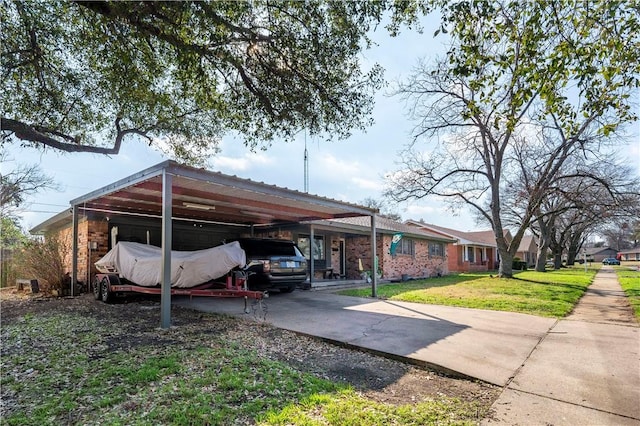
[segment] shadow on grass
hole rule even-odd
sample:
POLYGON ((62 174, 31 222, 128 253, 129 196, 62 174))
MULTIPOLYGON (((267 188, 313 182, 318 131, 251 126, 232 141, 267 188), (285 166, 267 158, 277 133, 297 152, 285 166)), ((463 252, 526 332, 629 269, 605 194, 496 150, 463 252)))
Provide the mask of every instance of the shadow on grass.
POLYGON ((578 290, 585 292, 591 283, 583 286, 581 285, 568 283, 556 282, 548 282, 529 279, 521 278, 514 276, 512 279, 517 281, 526 282, 534 284, 554 286, 557 287, 563 287, 571 289, 578 290))
POLYGON ((459 274, 433 278, 421 279, 404 282, 389 284, 390 286, 399 284, 405 286, 415 285, 418 286, 426 286, 427 288, 434 287, 440 287, 458 284, 462 282, 471 281, 481 278, 489 277, 490 273, 478 273, 476 274, 459 274))
MULTIPOLYGON (((462 283, 462 282, 471 281, 487 277, 491 274, 487 273, 477 273, 475 274, 468 274, 450 275, 441 277, 412 280, 411 281, 382 284, 378 286, 378 298, 383 299, 399 295, 417 290, 425 290, 433 288, 445 287, 462 283)), ((337 293, 339 294, 363 297, 369 297, 361 290, 345 290, 337 293)))

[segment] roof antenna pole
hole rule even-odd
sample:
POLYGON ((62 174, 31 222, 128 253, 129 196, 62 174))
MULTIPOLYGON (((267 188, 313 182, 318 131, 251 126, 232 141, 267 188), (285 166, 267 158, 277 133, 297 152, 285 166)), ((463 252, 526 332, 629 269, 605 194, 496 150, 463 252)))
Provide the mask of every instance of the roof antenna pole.
POLYGON ((305 145, 304 154, 304 192, 307 193, 309 192, 309 177, 308 154, 307 145, 306 132, 306 128, 305 131, 305 137, 304 141, 305 145))

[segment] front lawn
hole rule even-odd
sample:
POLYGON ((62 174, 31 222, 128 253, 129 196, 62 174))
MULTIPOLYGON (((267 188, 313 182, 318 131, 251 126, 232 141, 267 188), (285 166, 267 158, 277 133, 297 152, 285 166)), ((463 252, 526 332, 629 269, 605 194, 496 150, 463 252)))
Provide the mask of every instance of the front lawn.
POLYGON ((640 322, 640 270, 636 269, 635 271, 626 266, 622 266, 618 267, 614 267, 615 270, 622 288, 625 292, 634 311, 636 317, 640 322))
MULTIPOLYGON (((526 313, 540 316, 561 318, 568 314, 593 280, 597 269, 588 269, 585 274, 584 268, 579 267, 541 273, 533 271, 518 272, 513 279, 494 278, 488 273, 460 274, 396 284, 383 284, 378 287, 378 297, 395 300, 422 303, 526 313)), ((370 289, 341 290, 340 294, 362 297, 368 297, 371 293, 370 289)))
MULTIPOLYGON (((159 305, 154 302, 103 304, 82 296, 74 299, 12 304, 2 301, 3 322, 1 330, 0 367, 0 425, 182 425, 189 426, 249 424, 270 425, 356 425, 477 424, 487 413, 499 390, 465 381, 467 392, 461 382, 425 372, 420 377, 434 378, 420 383, 419 392, 394 382, 412 372, 405 366, 362 353, 334 347, 321 342, 252 322, 173 308, 174 327, 163 331, 157 328, 159 305), (325 365, 341 365, 346 369, 355 368, 368 373, 367 365, 399 369, 388 384, 391 390, 398 386, 403 401, 394 404, 389 397, 375 398, 341 380, 330 380, 325 365), (12 310, 28 311, 18 317, 12 310)), ((390 396, 392 391, 376 386, 375 393, 390 396)))

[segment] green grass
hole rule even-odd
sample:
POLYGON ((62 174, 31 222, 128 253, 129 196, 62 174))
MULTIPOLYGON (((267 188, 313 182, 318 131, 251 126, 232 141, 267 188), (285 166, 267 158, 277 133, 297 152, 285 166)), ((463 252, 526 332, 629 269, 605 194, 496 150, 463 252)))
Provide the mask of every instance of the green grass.
MULTIPOLYGON (((585 273, 583 268, 578 267, 540 273, 533 271, 518 272, 513 279, 493 278, 489 273, 461 274, 397 284, 383 284, 378 287, 378 297, 420 303, 505 311, 518 312, 541 316, 561 318, 568 314, 593 280, 597 269, 589 269, 585 273)), ((370 296, 370 289, 341 290, 340 294, 362 297, 370 296)))
POLYGON ((23 425, 97 424, 106 425, 221 425, 258 423, 266 425, 303 424, 311 425, 473 424, 485 415, 487 408, 443 396, 431 401, 399 406, 377 402, 365 397, 348 387, 297 370, 285 363, 261 356, 248 345, 235 343, 232 338, 205 333, 197 328, 188 333, 180 327, 166 331, 151 330, 132 336, 98 322, 94 318, 68 314, 46 315, 29 315, 2 327, 2 356, 0 360, 0 387, 3 400, 2 425, 23 425), (147 333, 163 333, 160 344, 157 339, 144 339, 147 333))
MULTIPOLYGON (((640 321, 640 269, 632 270, 627 266, 615 266, 614 268, 621 286, 625 292, 632 307, 636 318, 640 321)), ((636 264, 635 267, 640 266, 636 264)))
POLYGON ((478 408, 474 403, 464 403, 455 399, 441 399, 437 401, 428 401, 412 405, 392 406, 367 399, 350 389, 328 395, 315 395, 303 401, 299 404, 288 406, 278 412, 270 412, 260 420, 258 424, 271 425, 353 425, 384 426, 392 424, 421 425, 449 424, 470 425, 477 425, 477 418, 475 414, 478 408))

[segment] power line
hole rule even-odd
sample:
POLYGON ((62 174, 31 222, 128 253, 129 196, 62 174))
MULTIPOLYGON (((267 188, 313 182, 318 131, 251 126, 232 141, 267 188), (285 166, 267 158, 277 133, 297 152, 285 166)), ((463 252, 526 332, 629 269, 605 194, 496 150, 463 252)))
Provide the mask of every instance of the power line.
POLYGON ((58 207, 69 207, 69 204, 63 205, 57 204, 43 203, 33 202, 28 204, 35 205, 49 206, 58 207))

